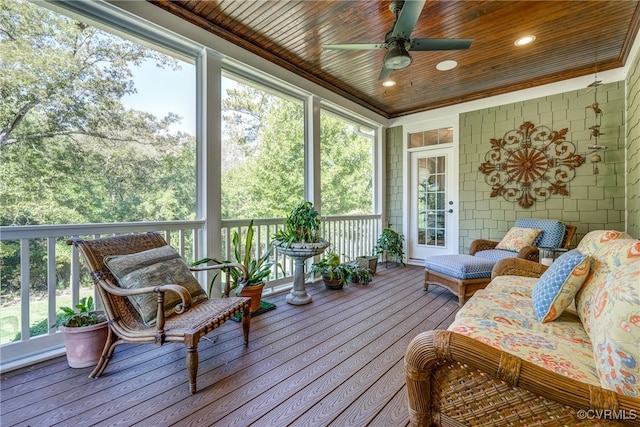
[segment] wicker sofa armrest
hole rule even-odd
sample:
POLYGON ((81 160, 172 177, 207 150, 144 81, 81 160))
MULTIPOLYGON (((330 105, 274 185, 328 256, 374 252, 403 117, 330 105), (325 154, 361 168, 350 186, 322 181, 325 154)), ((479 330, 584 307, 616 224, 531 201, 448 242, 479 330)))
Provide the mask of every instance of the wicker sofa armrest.
POLYGON ((493 249, 497 246, 499 242, 481 239, 477 239, 472 241, 470 245, 469 252, 470 255, 474 255, 478 252, 484 250, 488 250, 493 249))
POLYGON ((494 266, 492 272, 492 279, 498 276, 506 275, 510 275, 539 278, 549 267, 536 262, 520 258, 508 258, 498 261, 494 266))
POLYGON ((591 420, 585 419, 590 413, 595 419, 600 414, 626 415, 625 425, 640 426, 640 399, 622 395, 560 375, 473 339, 450 331, 436 330, 421 333, 412 340, 405 355, 405 371, 410 422, 414 426, 448 425, 537 424, 542 416, 546 419, 557 419, 557 425, 583 425, 591 420))

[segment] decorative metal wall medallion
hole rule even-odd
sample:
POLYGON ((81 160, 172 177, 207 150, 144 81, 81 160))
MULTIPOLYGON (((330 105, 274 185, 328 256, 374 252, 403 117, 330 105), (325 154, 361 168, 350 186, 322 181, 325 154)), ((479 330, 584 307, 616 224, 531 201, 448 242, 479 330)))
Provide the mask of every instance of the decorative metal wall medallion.
POLYGON ((502 139, 491 138, 491 149, 485 154, 485 162, 478 168, 485 176, 485 180, 492 188, 491 197, 503 196, 505 200, 517 202, 524 208, 530 208, 535 202, 545 200, 554 194, 568 196, 567 184, 575 177, 575 169, 584 163, 584 157, 578 154, 574 143, 566 140, 567 127, 557 132, 543 125, 537 126, 528 120, 518 128, 507 132, 502 139))

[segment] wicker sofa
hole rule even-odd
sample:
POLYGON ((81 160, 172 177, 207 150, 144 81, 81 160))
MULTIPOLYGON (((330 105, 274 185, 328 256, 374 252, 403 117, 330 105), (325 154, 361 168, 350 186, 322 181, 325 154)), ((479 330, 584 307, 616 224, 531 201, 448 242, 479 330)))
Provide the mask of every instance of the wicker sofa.
POLYGON ((421 333, 412 340, 404 357, 410 421, 414 426, 447 425, 549 425, 640 425, 640 241, 624 233, 610 230, 590 232, 584 237, 573 254, 583 261, 567 274, 573 279, 582 277, 574 287, 578 294, 563 295, 562 286, 541 322, 538 309, 540 282, 549 283, 555 280, 551 275, 562 269, 564 260, 544 274, 548 267, 528 260, 513 258, 501 261, 495 266, 491 283, 468 300, 448 329, 421 333), (562 304, 559 310, 552 309, 559 300, 562 304))

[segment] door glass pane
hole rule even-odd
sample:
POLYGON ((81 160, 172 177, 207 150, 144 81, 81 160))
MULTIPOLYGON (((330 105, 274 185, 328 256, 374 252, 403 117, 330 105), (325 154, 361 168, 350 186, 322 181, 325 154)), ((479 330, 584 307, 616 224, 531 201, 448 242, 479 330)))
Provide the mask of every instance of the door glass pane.
POLYGON ((417 226, 418 234, 418 244, 433 246, 445 246, 445 227, 446 211, 447 207, 446 202, 445 156, 435 156, 421 159, 418 159, 418 166, 417 205, 418 211, 415 216, 418 222, 417 226))
POLYGON ((418 172, 417 198, 418 202, 417 205, 418 211, 416 216, 418 224, 417 223, 418 237, 418 243, 422 245, 426 244, 426 234, 425 236, 427 216, 426 218, 427 192, 427 182, 429 175, 426 167, 427 163, 427 159, 421 158, 423 159, 418 159, 417 174, 418 172))

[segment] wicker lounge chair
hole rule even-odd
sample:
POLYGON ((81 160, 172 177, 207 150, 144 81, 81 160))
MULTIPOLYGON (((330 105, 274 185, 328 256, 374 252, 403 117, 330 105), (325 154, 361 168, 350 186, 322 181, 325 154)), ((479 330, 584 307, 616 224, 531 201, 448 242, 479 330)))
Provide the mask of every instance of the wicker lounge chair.
MULTIPOLYGON (((481 239, 472 241, 468 254, 438 255, 426 258, 423 289, 428 290, 430 285, 438 285, 446 288, 459 297, 460 306, 479 289, 483 289, 491 281, 491 272, 495 264, 502 259, 515 257, 538 262, 539 250, 537 246, 525 246, 517 252, 507 250, 495 249, 500 242, 481 239)), ((536 242, 542 247, 548 245, 568 249, 576 230, 576 226, 563 224, 557 220, 518 219, 514 225, 522 227, 532 227, 549 228, 548 236, 541 236, 536 242), (557 232, 559 228, 563 231, 562 235, 557 232)))
MULTIPOLYGON (((250 298, 228 297, 229 291, 228 283, 225 293, 226 298, 210 298, 200 294, 197 302, 192 303, 192 296, 185 287, 175 284, 160 284, 156 286, 128 289, 121 287, 105 263, 105 258, 109 257, 139 254, 149 250, 167 247, 167 243, 158 233, 153 232, 145 234, 125 235, 92 240, 70 239, 67 243, 76 247, 83 255, 95 284, 109 321, 109 334, 100 360, 90 375, 90 379, 98 377, 104 372, 117 345, 124 343, 153 344, 160 346, 166 342, 183 342, 187 349, 186 364, 190 390, 192 394, 196 392, 196 381, 198 366, 198 343, 201 338, 224 323, 237 313, 242 313, 242 329, 246 346, 248 342, 250 323, 250 298), (155 295, 151 323, 143 317, 130 298, 148 294, 155 295), (173 313, 165 316, 165 298, 175 297, 176 292, 180 297, 173 313)), ((247 270, 243 265, 234 263, 187 269, 193 271, 216 269, 241 268, 246 278, 247 270)))

